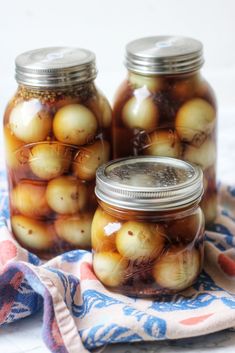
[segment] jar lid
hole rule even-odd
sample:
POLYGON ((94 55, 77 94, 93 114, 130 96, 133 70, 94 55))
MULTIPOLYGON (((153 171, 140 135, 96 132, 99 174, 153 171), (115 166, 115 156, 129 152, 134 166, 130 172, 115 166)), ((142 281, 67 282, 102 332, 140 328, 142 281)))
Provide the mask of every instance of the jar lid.
POLYGON ((142 156, 140 157, 134 157, 115 160, 107 163, 98 169, 96 175, 96 186, 95 191, 98 198, 106 203, 123 209, 153 211, 172 210, 184 206, 189 205, 201 198, 203 191, 203 174, 200 168, 187 162, 177 159, 166 157, 154 157, 142 156))
POLYGON ((38 49, 26 52, 18 56, 15 61, 16 69, 16 81, 20 84, 36 87, 62 87, 88 81, 95 79, 97 72, 95 62, 95 54, 88 50, 79 48, 63 47, 50 47, 46 48, 38 49))
POLYGON ((146 37, 135 40, 127 44, 126 49, 126 57, 125 66, 131 71, 136 73, 149 75, 160 74, 174 74, 191 72, 199 69, 204 64, 203 53, 203 47, 201 42, 192 38, 177 36, 156 36, 152 37, 146 37))

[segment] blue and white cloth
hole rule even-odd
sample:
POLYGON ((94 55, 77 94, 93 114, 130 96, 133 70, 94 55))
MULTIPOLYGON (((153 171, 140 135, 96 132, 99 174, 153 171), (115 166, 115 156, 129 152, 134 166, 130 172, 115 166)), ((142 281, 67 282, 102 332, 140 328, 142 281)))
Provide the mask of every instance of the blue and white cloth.
POLYGON ((42 336, 51 352, 62 353, 84 353, 96 348, 112 343, 162 340, 196 336, 218 331, 235 326, 235 188, 220 186, 221 205, 219 214, 211 230, 206 232, 205 261, 204 269, 196 284, 184 292, 171 296, 164 296, 163 300, 137 299, 131 298, 108 291, 97 279, 92 269, 90 252, 78 250, 66 253, 42 264, 38 258, 20 247, 15 241, 6 225, 8 210, 5 176, 1 172, 0 177, 0 289, 0 324, 4 325, 32 314, 44 307, 42 336))

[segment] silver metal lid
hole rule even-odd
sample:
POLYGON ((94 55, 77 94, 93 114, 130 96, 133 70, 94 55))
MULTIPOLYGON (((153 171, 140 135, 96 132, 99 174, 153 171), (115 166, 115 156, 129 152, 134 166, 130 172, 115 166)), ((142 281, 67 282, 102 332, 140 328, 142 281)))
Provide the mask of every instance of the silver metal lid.
POLYGON ((200 168, 181 160, 167 157, 154 157, 143 156, 120 159, 109 162, 99 168, 96 174, 96 187, 95 191, 98 198, 108 204, 124 209, 151 211, 158 211, 175 209, 192 203, 201 197, 203 190, 203 174, 200 168))
POLYGON ((63 47, 50 47, 46 48, 38 49, 26 52, 18 56, 15 61, 16 67, 16 79, 18 83, 34 87, 61 87, 89 81, 95 79, 97 72, 95 62, 95 54, 88 50, 79 48, 63 47))
POLYGON ((128 43, 126 47, 126 55, 125 66, 131 71, 136 73, 149 75, 160 74, 172 74, 192 72, 197 70, 204 64, 203 53, 203 47, 201 42, 192 38, 176 36, 155 36, 151 37, 141 38, 128 43))

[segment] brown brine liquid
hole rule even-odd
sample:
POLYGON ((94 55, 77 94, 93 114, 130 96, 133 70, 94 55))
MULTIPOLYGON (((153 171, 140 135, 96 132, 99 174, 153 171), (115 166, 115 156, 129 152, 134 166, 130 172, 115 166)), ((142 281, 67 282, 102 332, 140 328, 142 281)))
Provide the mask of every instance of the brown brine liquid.
POLYGON ((11 222, 13 234, 19 243, 24 247, 44 258, 49 258, 62 252, 74 249, 90 249, 91 245, 90 233, 92 218, 97 205, 94 193, 96 168, 110 159, 111 153, 110 129, 112 117, 111 109, 105 97, 97 91, 92 83, 64 90, 38 90, 20 86, 6 110, 4 120, 4 138, 9 187, 11 222))
POLYGON ((117 92, 114 104, 112 131, 113 145, 113 157, 117 158, 130 156, 145 155, 165 156, 182 159, 199 165, 204 173, 204 187, 205 191, 201 206, 205 215, 207 226, 213 221, 216 215, 217 207, 216 164, 216 100, 212 89, 198 72, 169 76, 144 76, 134 73, 130 73, 117 92))
POLYGON ((180 209, 172 212, 155 212, 155 213, 128 211, 118 212, 102 201, 94 216, 92 228, 93 268, 100 281, 111 290, 137 297, 149 297, 175 293, 186 289, 195 282, 202 269, 204 248, 204 217, 201 210, 197 205, 187 210, 180 209))

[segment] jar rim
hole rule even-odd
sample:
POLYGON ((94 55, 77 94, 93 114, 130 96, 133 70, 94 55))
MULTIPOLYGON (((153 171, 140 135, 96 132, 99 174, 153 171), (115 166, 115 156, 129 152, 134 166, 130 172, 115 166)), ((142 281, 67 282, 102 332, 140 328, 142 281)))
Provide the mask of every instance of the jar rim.
POLYGON ((83 48, 65 47, 46 47, 25 52, 16 57, 15 64, 16 76, 15 74, 16 81, 20 84, 33 87, 43 87, 50 88, 63 87, 91 81, 95 79, 97 75, 97 71, 95 61, 95 54, 91 51, 83 48))
POLYGON ((140 38, 132 41, 127 44, 126 47, 125 66, 132 72, 146 75, 167 74, 174 74, 191 72, 199 70, 204 63, 203 54, 203 46, 201 42, 192 38, 180 36, 171 36, 156 36, 140 38))
POLYGON ((97 198, 108 204, 124 209, 147 211, 159 211, 176 209, 193 203, 201 198, 203 193, 203 174, 201 169, 197 166, 181 160, 168 157, 139 156, 119 159, 109 162, 97 169, 96 176, 96 186, 95 191, 97 198))

